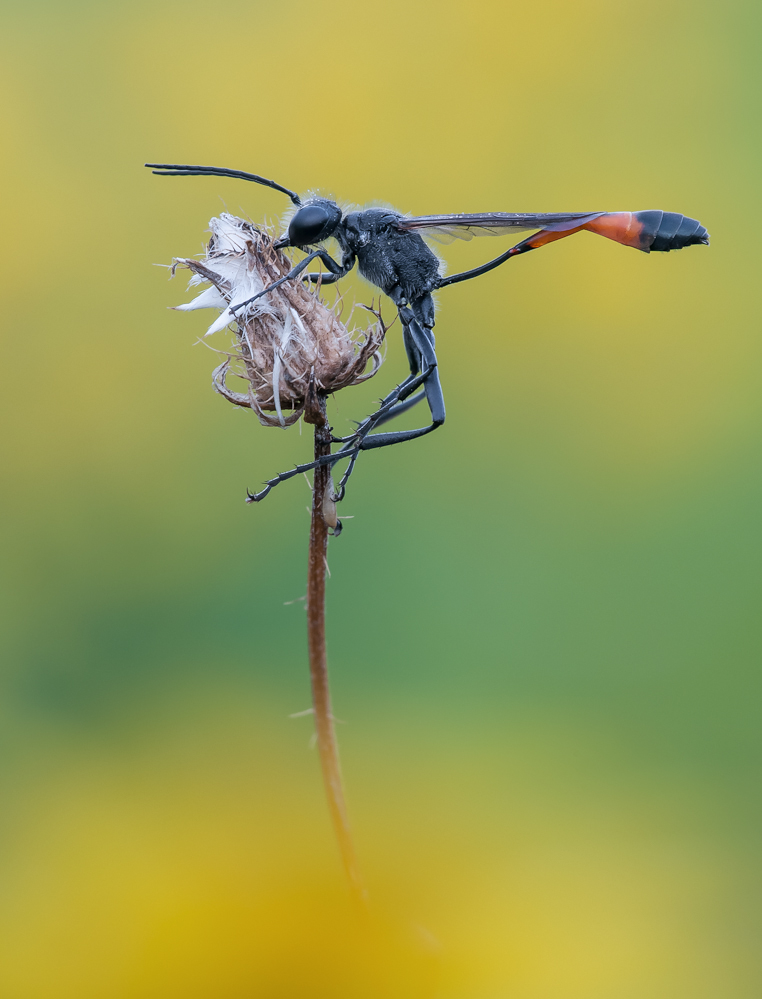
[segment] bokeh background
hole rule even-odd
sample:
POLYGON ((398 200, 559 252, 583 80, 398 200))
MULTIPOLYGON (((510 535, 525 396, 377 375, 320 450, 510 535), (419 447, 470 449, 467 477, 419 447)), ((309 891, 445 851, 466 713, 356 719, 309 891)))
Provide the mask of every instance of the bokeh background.
MULTIPOLYGON (((762 555, 762 352, 758 316, 760 7, 751 0, 505 0, 311 4, 29 0, 3 5, 0 40, 3 335, 3 757, 1 967, 4 999, 389 999, 750 999, 759 995, 760 559, 762 555), (672 209, 701 219, 713 245, 650 257, 583 233, 441 294, 437 334, 449 422, 433 437, 362 458, 345 502, 346 532, 330 546, 329 657, 351 813, 372 903, 370 923, 358 925, 347 897, 323 799, 309 717, 288 718, 309 706, 303 610, 308 488, 295 479, 254 509, 243 505, 245 488, 309 455, 309 435, 265 429, 210 391, 214 355, 196 342, 211 316, 165 311, 186 299, 185 282, 152 265, 200 251, 208 219, 223 209, 276 221, 287 204, 276 192, 230 180, 154 178, 143 160, 218 164, 261 172, 301 191, 315 186, 358 205, 377 198, 411 212, 672 209)), ((376 382, 341 394, 333 418, 344 429, 406 370, 397 328, 376 382)), ((451 269, 483 262, 508 243, 482 239, 442 249, 451 269)), ((369 302, 375 292, 354 275, 344 283, 347 301, 369 302)))

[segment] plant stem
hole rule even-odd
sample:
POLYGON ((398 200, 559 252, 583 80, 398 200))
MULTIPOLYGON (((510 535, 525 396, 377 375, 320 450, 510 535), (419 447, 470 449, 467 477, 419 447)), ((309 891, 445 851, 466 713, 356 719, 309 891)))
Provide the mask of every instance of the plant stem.
MULTIPOLYGON (((306 610, 307 616, 309 661, 313 704, 319 754, 329 809, 344 868, 355 900, 365 906, 365 893, 359 872, 345 803, 334 720, 332 712, 328 677, 325 632, 325 583, 327 568, 328 525, 323 515, 323 503, 332 480, 330 466, 320 466, 314 470, 309 548, 306 610)), ((305 421, 314 424, 314 455, 316 459, 331 453, 331 435, 326 416, 326 396, 319 394, 305 417, 305 421)))

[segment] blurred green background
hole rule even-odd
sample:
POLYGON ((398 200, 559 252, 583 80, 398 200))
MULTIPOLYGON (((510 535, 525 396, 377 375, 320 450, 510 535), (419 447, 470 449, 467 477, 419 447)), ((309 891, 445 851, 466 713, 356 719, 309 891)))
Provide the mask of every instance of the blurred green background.
MULTIPOLYGON (((8 999, 358 999, 745 999, 759 996, 760 628, 762 373, 758 296, 760 6, 748 0, 513 0, 312 4, 34 1, 4 5, 0 41, 4 413, 3 617, 2 995, 8 999), (141 167, 144 160, 217 164, 260 172, 300 191, 315 186, 356 204, 380 198, 410 213, 670 209, 701 219, 713 245, 650 257, 583 233, 440 295, 437 335, 449 422, 431 438, 362 457, 344 505, 346 532, 330 546, 329 656, 351 812, 373 905, 371 926, 355 925, 330 832, 308 718, 286 717, 309 706, 303 611, 304 584, 309 492, 301 478, 284 485, 258 508, 243 505, 244 490, 309 454, 309 435, 265 429, 210 391, 214 355, 195 342, 212 315, 166 312, 189 296, 156 265, 200 251, 208 219, 222 210, 276 220, 287 206, 278 193, 226 179, 159 180, 141 167)), ((338 396, 337 428, 362 415, 406 370, 397 327, 376 381, 338 396)), ((484 261, 509 243, 482 239, 442 248, 451 269, 484 261)), ((375 292, 355 276, 345 282, 346 298, 368 303, 375 292)))

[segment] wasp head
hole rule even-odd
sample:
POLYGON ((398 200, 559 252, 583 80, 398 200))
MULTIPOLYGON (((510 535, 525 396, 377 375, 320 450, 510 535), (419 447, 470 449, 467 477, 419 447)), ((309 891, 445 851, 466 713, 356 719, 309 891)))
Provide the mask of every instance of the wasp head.
POLYGON ((289 245, 299 247, 319 243, 333 235, 342 218, 342 212, 338 205, 331 201, 321 198, 313 198, 310 202, 299 208, 290 220, 287 237, 278 241, 276 246, 281 247, 289 245))

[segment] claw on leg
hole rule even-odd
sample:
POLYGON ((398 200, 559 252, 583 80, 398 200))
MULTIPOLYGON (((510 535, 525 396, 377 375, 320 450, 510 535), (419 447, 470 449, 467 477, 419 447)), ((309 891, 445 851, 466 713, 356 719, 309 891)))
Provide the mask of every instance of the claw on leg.
POLYGON ((340 451, 305 464, 298 465, 286 472, 280 473, 270 480, 266 480, 265 487, 260 491, 253 494, 248 490, 245 501, 247 503, 259 502, 266 497, 273 488, 280 483, 300 474, 310 471, 321 466, 332 465, 344 458, 350 458, 360 448, 345 448, 340 451))

